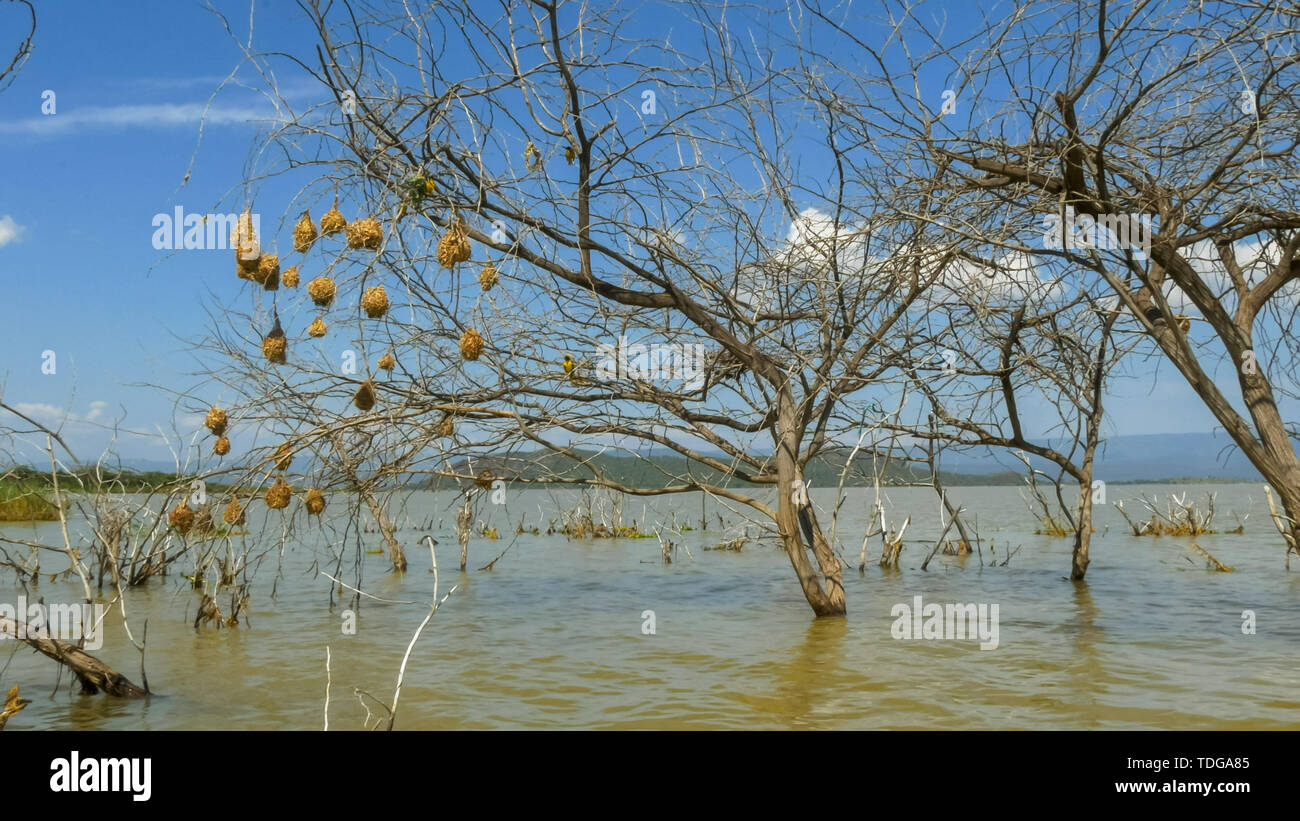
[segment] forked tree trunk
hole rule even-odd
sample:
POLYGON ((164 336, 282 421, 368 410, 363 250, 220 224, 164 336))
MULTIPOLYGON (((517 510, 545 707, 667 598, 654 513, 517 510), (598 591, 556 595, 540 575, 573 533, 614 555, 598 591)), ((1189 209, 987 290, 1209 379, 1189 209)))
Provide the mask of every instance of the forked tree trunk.
POLYGON ((779 409, 777 449, 778 501, 777 522, 786 550, 806 598, 817 616, 842 616, 847 613, 840 563, 818 526, 811 502, 802 508, 806 513, 806 522, 812 537, 810 545, 805 544, 803 530, 805 525, 800 522, 800 508, 795 506, 796 482, 803 481, 797 465, 798 442, 792 396, 783 388, 778 400, 779 409), (825 587, 808 558, 808 549, 813 551, 825 580, 825 587))
POLYGON ((467 498, 457 517, 457 535, 460 548, 460 559, 459 570, 464 571, 467 564, 467 553, 472 523, 472 511, 470 502, 467 498))

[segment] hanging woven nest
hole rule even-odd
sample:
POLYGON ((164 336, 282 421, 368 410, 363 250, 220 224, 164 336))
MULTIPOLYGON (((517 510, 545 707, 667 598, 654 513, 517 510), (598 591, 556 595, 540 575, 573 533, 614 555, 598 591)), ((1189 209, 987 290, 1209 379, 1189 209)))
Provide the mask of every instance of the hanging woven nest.
POLYGON ((320 233, 324 236, 329 236, 346 230, 347 224, 346 220, 337 208, 337 195, 330 210, 323 215, 320 221, 320 233))
POLYGON ((482 489, 487 489, 491 488, 494 478, 491 471, 485 469, 478 474, 475 479, 475 485, 482 489))
POLYGON ((320 307, 328 307, 336 296, 337 286, 332 278, 322 276, 313 279, 308 285, 307 289, 309 295, 315 304, 320 307))
POLYGON ((451 270, 457 263, 468 261, 472 255, 472 251, 467 234, 467 228, 463 219, 459 219, 455 226, 444 235, 439 242, 437 250, 437 256, 440 266, 451 270))
POLYGON ((459 344, 461 355, 466 360, 471 361, 478 360, 484 348, 484 340, 480 333, 472 328, 464 332, 460 339, 459 344))
POLYGON ((396 363, 396 359, 390 352, 380 357, 377 362, 377 366, 384 371, 392 371, 395 367, 396 363))
POLYGON ((482 290, 485 292, 489 291, 498 284, 499 275, 497 270, 490 262, 482 268, 479 277, 479 282, 482 290))
POLYGON ((325 336, 327 332, 327 327, 322 318, 318 317, 308 326, 308 334, 313 337, 319 338, 325 336))
POLYGON ((317 238, 318 234, 316 227, 310 216, 309 211, 305 210, 296 225, 293 232, 293 241, 295 250, 300 253, 306 253, 317 238))
POLYGON ((245 523, 245 513, 237 498, 233 498, 224 510, 223 519, 228 525, 240 525, 245 523))
POLYGON ((319 489, 313 488, 306 491, 304 498, 304 503, 307 510, 310 515, 319 515, 325 508, 326 504, 324 496, 319 489))
POLYGON ((224 456, 229 454, 231 448, 229 438, 222 436, 215 441, 213 448, 213 453, 218 456, 224 456))
POLYGON ((452 437, 455 431, 455 427, 453 417, 449 415, 444 417, 436 426, 435 432, 438 437, 447 438, 452 437))
POLYGON ((246 209, 237 220, 235 227, 232 231, 231 244, 235 249, 237 265, 237 275, 246 279, 251 279, 257 272, 261 255, 260 243, 255 232, 251 211, 246 209))
POLYGON ((277 313, 273 328, 262 341, 262 350, 265 357, 271 364, 286 364, 287 340, 280 324, 277 313))
POLYGON ((294 453, 290 444, 286 442, 280 445, 275 452, 274 459, 277 470, 282 471, 287 471, 292 462, 294 453))
POLYGON ((383 286, 379 285, 365 289, 360 304, 370 318, 381 318, 386 314, 389 308, 389 301, 383 286))
POLYGON ((204 424, 214 435, 221 436, 226 430, 228 421, 226 412, 222 409, 214 405, 210 409, 206 415, 204 424))
POLYGON ((363 218, 354 221, 346 226, 346 237, 349 248, 358 249, 379 250, 383 237, 383 231, 378 221, 372 218, 363 218))
POLYGON ((283 272, 282 277, 282 281, 285 287, 294 288, 298 286, 300 279, 298 266, 292 266, 283 272))
POLYGON ((195 513, 188 505, 188 501, 182 501, 181 504, 172 509, 169 514, 168 520, 170 526, 175 528, 183 534, 187 532, 192 528, 195 518, 195 513))
POLYGON ((353 402, 354 406, 359 410, 364 412, 372 409, 375 405, 376 399, 373 382, 369 380, 365 380, 360 386, 354 395, 353 402))
POLYGON ((270 488, 268 488, 264 498, 269 509, 283 509, 287 507, 290 501, 292 492, 292 487, 281 478, 277 478, 270 488))
POLYGON ((277 255, 270 254, 261 256, 256 273, 252 276, 254 280, 260 284, 268 291, 273 291, 279 289, 280 279, 280 267, 277 255))

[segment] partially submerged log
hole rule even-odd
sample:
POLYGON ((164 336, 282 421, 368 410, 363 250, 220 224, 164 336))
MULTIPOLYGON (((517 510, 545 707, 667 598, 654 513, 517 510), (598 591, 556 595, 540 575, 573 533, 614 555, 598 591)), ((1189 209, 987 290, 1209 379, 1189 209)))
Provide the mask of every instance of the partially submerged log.
POLYGON ((0 632, 11 638, 22 640, 33 648, 67 667, 80 682, 83 693, 94 694, 102 691, 113 696, 127 698, 147 696, 149 693, 93 656, 68 642, 20 631, 17 623, 11 619, 0 617, 0 632))

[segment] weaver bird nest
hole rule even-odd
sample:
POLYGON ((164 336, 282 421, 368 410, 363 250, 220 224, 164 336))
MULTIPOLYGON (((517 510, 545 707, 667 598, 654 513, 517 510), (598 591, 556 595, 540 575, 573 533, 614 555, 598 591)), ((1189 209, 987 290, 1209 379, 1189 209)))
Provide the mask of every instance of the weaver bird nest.
POLYGON ((487 489, 491 488, 494 478, 490 470, 485 469, 478 474, 475 478, 475 485, 482 489, 487 489))
POLYGON ((281 478, 278 478, 267 491, 265 495, 265 500, 269 509, 283 509, 287 507, 290 501, 292 492, 292 487, 281 478))
POLYGON ((337 197, 335 197, 334 203, 329 211, 322 216, 320 222, 320 231, 321 235, 326 236, 336 234, 345 230, 347 226, 346 220, 337 208, 337 197))
POLYGON ((224 510, 223 519, 227 524, 234 525, 244 524, 245 520, 245 516, 244 511, 238 500, 233 498, 224 510))
POLYGON ((187 501, 182 501, 181 504, 171 510, 168 517, 169 525, 175 528, 183 534, 189 531, 194 524, 195 518, 195 513, 188 505, 187 501))
POLYGON ((285 287, 294 288, 298 286, 300 279, 298 266, 292 266, 284 271, 282 275, 282 280, 285 287))
POLYGON ((462 357, 466 360, 471 361, 477 360, 480 356, 484 349, 484 340, 477 330, 469 329, 462 336, 459 342, 459 346, 462 357))
POLYGON ((286 338, 282 331, 273 331, 262 340, 262 351, 267 361, 273 364, 285 364, 286 360, 287 342, 286 338))
POLYGON ((229 438, 222 436, 215 441, 213 448, 213 452, 215 455, 222 456, 229 454, 231 448, 229 438))
POLYGON ((384 371, 392 371, 395 367, 396 363, 396 359, 390 352, 380 357, 377 362, 377 366, 384 371))
POLYGON ((294 453, 292 448, 288 442, 284 442, 276 450, 273 458, 277 469, 282 472, 288 470, 292 462, 294 453))
POLYGON ((280 279, 280 268, 278 256, 274 254, 269 254, 261 257, 258 263, 257 270, 250 276, 254 281, 262 285, 265 290, 269 291, 278 290, 280 279))
POLYGON ((327 327, 322 318, 318 317, 308 326, 308 334, 313 337, 324 337, 327 332, 327 327))
POLYGON ((354 395, 353 399, 353 403, 356 408, 361 411, 369 411, 375 406, 376 398, 373 382, 369 380, 365 380, 360 386, 354 395))
POLYGON ((438 437, 448 438, 454 435, 455 427, 453 418, 449 415, 442 419, 435 428, 435 432, 438 437))
POLYGON ((346 240, 349 248, 375 250, 379 249, 383 238, 383 231, 378 221, 372 218, 363 218, 352 222, 346 226, 346 240))
POLYGON ((232 232, 231 243, 236 252, 237 274, 241 278, 252 279, 257 271, 261 255, 259 242, 254 229, 251 211, 246 209, 239 218, 232 232))
POLYGON ((293 241, 295 250, 300 253, 308 251, 318 236, 317 229, 310 216, 309 211, 304 211, 293 231, 293 241))
POLYGON ((226 411, 214 405, 210 409, 206 415, 204 425, 215 435, 220 436, 226 431, 228 420, 226 411))
POLYGON ((304 502, 307 510, 310 515, 319 515, 325 508, 326 504, 324 496, 319 489, 312 488, 305 493, 304 502))
POLYGON ((471 248, 467 234, 467 229, 462 218, 451 230, 440 239, 437 249, 437 258, 440 265, 445 268, 451 269, 458 263, 468 261, 471 256, 471 248))
POLYGON ((386 314, 389 308, 389 301, 383 286, 377 285, 366 289, 361 300, 361 306, 370 318, 381 318, 386 314))
POLYGON ((489 291, 498 284, 499 276, 497 269, 490 263, 482 268, 479 277, 479 282, 482 290, 485 292, 489 291))
POLYGON ((308 285, 307 290, 309 295, 315 304, 320 307, 326 307, 331 304, 337 292, 337 286, 332 278, 322 276, 313 279, 308 285))

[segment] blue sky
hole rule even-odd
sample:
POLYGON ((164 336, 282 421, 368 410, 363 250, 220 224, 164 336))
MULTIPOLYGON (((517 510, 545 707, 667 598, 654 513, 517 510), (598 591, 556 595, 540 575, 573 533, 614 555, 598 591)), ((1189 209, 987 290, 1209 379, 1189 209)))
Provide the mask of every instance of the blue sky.
MULTIPOLYGON (((170 2, 128 3, 63 2, 39 4, 37 36, 32 56, 0 99, 0 387, 4 399, 48 423, 64 418, 103 425, 123 415, 123 427, 137 431, 169 430, 183 414, 173 411, 171 398, 147 386, 164 385, 179 392, 197 383, 198 364, 185 341, 203 333, 212 296, 234 293, 230 251, 161 252, 152 246, 154 216, 181 206, 189 213, 236 211, 250 150, 264 136, 272 110, 219 17, 199 2, 170 2), (56 374, 42 374, 43 351, 56 352, 56 374), (55 92, 55 114, 41 114, 44 91, 55 92), (208 122, 200 138, 199 115, 207 106, 208 122), (234 72, 236 80, 215 91, 234 72)), ((1111 435, 1210 431, 1215 425, 1180 377, 1164 364, 1160 378, 1120 382, 1110 403, 1111 435)), ((258 2, 255 47, 303 53, 312 43, 296 5, 284 2, 258 2)), ((126 436, 117 446, 123 459, 169 459, 168 450, 157 440, 126 436)), ((83 458, 95 457, 108 435, 78 423, 70 428, 83 458)), ((305 105, 320 102, 324 92, 303 78, 288 77, 281 89, 305 105)), ((248 4, 217 2, 237 37, 247 37, 248 4)), ((16 18, 0 7, 0 47, 8 48, 16 18)), ((274 181, 258 194, 289 201, 288 179, 274 181)), ((960 28, 961 12, 953 11, 953 25, 960 28)))

